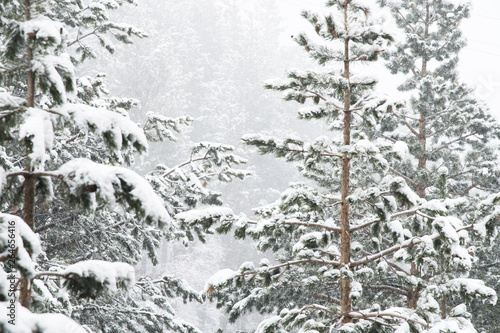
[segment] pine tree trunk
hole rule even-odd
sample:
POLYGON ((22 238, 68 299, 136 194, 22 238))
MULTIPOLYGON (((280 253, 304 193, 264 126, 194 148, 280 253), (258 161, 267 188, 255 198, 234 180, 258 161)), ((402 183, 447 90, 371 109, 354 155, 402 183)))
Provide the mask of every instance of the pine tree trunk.
MULTIPOLYGON (((446 304, 447 304, 446 300, 446 296, 443 292, 443 294, 441 297, 441 306, 440 304, 441 315, 442 319, 446 319, 447 315, 446 304)), ((443 254, 441 254, 441 274, 445 275, 445 269, 446 271, 445 264, 445 259, 443 254)))
MULTIPOLYGON (((427 161, 426 152, 426 145, 427 141, 426 134, 426 119, 424 114, 421 114, 419 121, 419 135, 418 139, 421 147, 421 153, 418 160, 419 160, 418 167, 420 172, 421 170, 423 173, 426 168, 427 161)), ((417 185, 416 191, 418 196, 424 199, 425 195, 426 185, 424 181, 420 180, 417 185)))
MULTIPOLYGON (((24 183, 24 220, 33 231, 34 229, 34 221, 35 201, 36 177, 32 176, 26 176, 24 183)), ((29 309, 31 301, 31 284, 29 280, 22 278, 20 286, 20 292, 19 301, 21 305, 29 309)), ((27 168, 27 170, 29 166, 29 162, 27 168)))
MULTIPOLYGON (((349 207, 347 203, 347 197, 349 193, 350 163, 350 158, 345 155, 342 159, 341 188, 341 259, 342 268, 350 269, 350 234, 349 211, 349 207)), ((345 39, 345 45, 344 76, 348 83, 344 96, 343 145, 350 145, 350 127, 351 123, 350 100, 350 85, 349 80, 350 76, 349 59, 349 39, 345 39)), ((340 298, 341 312, 343 316, 342 324, 348 323, 352 321, 348 315, 351 311, 351 301, 350 297, 351 287, 351 283, 350 278, 344 277, 341 273, 340 282, 340 298)), ((347 2, 344 2, 344 22, 347 31, 347 2)))
MULTIPOLYGON (((427 143, 426 128, 427 120, 425 114, 421 112, 419 120, 419 127, 418 138, 421 148, 421 152, 418 161, 418 168, 423 174, 427 166, 427 143)), ((417 307, 419 296, 419 291, 415 289, 411 289, 408 291, 407 302, 408 307, 416 309, 417 307)), ((429 0, 426 3, 426 13, 425 24, 424 39, 428 38, 429 34, 430 16, 430 9, 429 0)), ((420 198, 425 198, 425 191, 427 186, 423 179, 417 182, 416 190, 417 194, 420 198)), ((421 76, 425 76, 427 73, 427 63, 428 61, 425 54, 422 59, 421 76)), ((411 263, 411 275, 418 276, 420 273, 415 263, 411 263)))
MULTIPOLYGON (((419 295, 419 291, 416 289, 412 289, 412 288, 408 290, 407 301, 407 305, 409 308, 416 309, 418 304, 419 295)), ((413 261, 411 264, 411 269, 410 271, 411 275, 418 276, 419 272, 417 266, 413 261)))
MULTIPOLYGON (((24 212, 24 221, 33 231, 35 228, 34 223, 35 211, 36 177, 32 175, 27 175, 24 180, 24 204, 23 208, 24 212)), ((20 285, 19 301, 21 305, 29 309, 31 301, 31 288, 30 281, 22 278, 20 285)), ((27 107, 34 107, 35 87, 35 75, 34 71, 30 69, 28 73, 27 92, 27 107)), ((26 60, 27 60, 28 68, 31 68, 31 62, 33 58, 33 50, 29 45, 26 60)), ((26 19, 28 22, 31 18, 30 0, 25 0, 26 12, 26 19)), ((32 172, 32 167, 29 159, 27 155, 25 171, 32 172)))

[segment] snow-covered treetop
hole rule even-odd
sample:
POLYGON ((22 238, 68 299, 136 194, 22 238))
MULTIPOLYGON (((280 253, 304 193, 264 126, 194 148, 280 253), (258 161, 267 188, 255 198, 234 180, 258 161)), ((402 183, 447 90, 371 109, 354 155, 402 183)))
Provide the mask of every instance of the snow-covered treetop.
POLYGON ((405 40, 398 44, 393 56, 389 61, 389 67, 394 73, 399 72, 407 73, 412 72, 421 72, 419 66, 423 58, 428 62, 432 61, 426 70, 435 70, 441 75, 454 77, 456 73, 454 69, 458 60, 458 51, 466 45, 461 31, 458 27, 461 21, 470 15, 470 2, 459 0, 455 1, 441 0, 433 1, 431 5, 422 0, 415 1, 405 0, 378 0, 382 5, 391 8, 397 23, 403 30, 407 36, 405 40))

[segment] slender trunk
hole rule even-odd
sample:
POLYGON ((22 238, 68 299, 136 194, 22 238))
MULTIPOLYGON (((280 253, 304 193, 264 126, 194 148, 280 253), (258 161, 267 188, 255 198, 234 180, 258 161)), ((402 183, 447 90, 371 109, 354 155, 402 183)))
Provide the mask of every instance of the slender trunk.
MULTIPOLYGON (((25 177, 24 186, 24 220, 33 231, 34 229, 34 222, 35 200, 35 193, 36 177, 30 175, 25 177)), ((31 301, 31 282, 23 278, 21 281, 20 288, 19 301, 21 305, 29 309, 31 301)), ((27 171, 29 171, 29 162, 27 166, 27 171)))
MULTIPOLYGON (((426 143, 427 145, 426 128, 426 113, 421 112, 419 119, 419 127, 418 138, 421 149, 420 155, 418 159, 418 165, 419 171, 424 171, 427 166, 427 150, 426 143)), ((416 308, 418 303, 419 295, 419 291, 415 289, 411 289, 408 291, 407 306, 411 308, 416 308)), ((427 39, 429 34, 430 14, 430 6, 428 0, 426 3, 426 19, 425 24, 424 39, 427 39)), ((417 182, 416 191, 418 196, 424 199, 427 185, 422 179, 417 182)), ((427 73, 427 65, 428 61, 425 53, 422 59, 421 76, 425 76, 427 73)), ((411 267, 411 274, 417 277, 420 273, 416 264, 412 262, 411 267)))
MULTIPOLYGON (((418 159, 418 167, 420 171, 425 171, 427 162, 426 149, 426 145, 427 141, 426 134, 426 119, 425 114, 421 113, 419 120, 419 134, 418 139, 420 144, 421 150, 420 155, 418 159)), ((419 180, 416 190, 419 197, 424 198, 425 196, 425 192, 427 185, 423 180, 419 180)))
MULTIPOLYGON (((34 222, 35 212, 36 177, 32 175, 27 175, 24 180, 24 221, 33 231, 35 228, 34 222)), ((33 49, 28 45, 27 55, 26 59, 28 64, 29 71, 28 71, 27 94, 27 107, 34 107, 35 87, 35 74, 33 70, 31 70, 31 64, 33 57, 33 49)), ((26 279, 22 279, 20 285, 19 301, 21 305, 29 309, 31 301, 31 283, 26 279)), ((31 18, 30 0, 25 0, 26 12, 26 19, 28 22, 31 18)), ((25 170, 29 172, 33 171, 29 158, 25 159, 27 161, 25 170)))
MULTIPOLYGON (((427 139, 426 134, 426 116, 422 111, 419 120, 419 135, 418 139, 421 146, 421 153, 419 157, 419 161, 418 166, 420 170, 426 169, 427 160, 426 143, 427 139)), ((426 19, 425 24, 424 39, 427 39, 429 34, 430 14, 430 6, 427 0, 426 7, 426 19)), ((425 193, 426 185, 423 181, 420 181, 417 187, 417 195, 423 198, 425 197, 425 193)), ((428 61, 425 53, 422 59, 422 66, 420 75, 424 77, 427 73, 427 65, 428 61)))
MULTIPOLYGON (((409 308, 416 309, 418 304, 419 295, 419 291, 416 289, 411 288, 408 290, 407 301, 407 305, 409 308)), ((416 264, 413 261, 411 264, 411 275, 417 276, 419 275, 419 271, 416 264)))
MULTIPOLYGON (((342 159, 341 188, 341 263, 343 267, 349 269, 351 259, 350 256, 350 234, 349 211, 349 207, 346 200, 349 193, 350 163, 350 158, 345 155, 342 159)), ((350 126, 351 122, 350 101, 350 85, 349 80, 350 76, 349 59, 349 39, 345 39, 345 45, 344 76, 348 83, 344 96, 343 145, 350 145, 350 126)), ((340 281, 340 294, 341 312, 344 317, 342 324, 351 322, 353 320, 347 315, 352 311, 350 298, 351 286, 350 278, 341 276, 340 281)), ((347 31, 347 5, 345 1, 344 6, 344 22, 347 31)))
MULTIPOLYGON (((442 319, 446 319, 447 315, 446 304, 446 296, 443 292, 443 294, 441 297, 441 315, 442 319)), ((445 273, 445 259, 443 254, 441 254, 441 269, 443 276, 445 273)))

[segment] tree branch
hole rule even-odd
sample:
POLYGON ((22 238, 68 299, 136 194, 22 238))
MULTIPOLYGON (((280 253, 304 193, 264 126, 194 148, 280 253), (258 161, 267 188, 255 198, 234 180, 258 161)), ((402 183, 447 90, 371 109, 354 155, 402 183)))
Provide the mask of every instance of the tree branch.
MULTIPOLYGON (((397 251, 405 248, 412 247, 419 244, 423 242, 420 236, 416 236, 406 241, 402 244, 398 244, 388 248, 375 254, 368 256, 364 259, 356 261, 350 262, 350 267, 354 267, 361 266, 379 259, 397 251)), ((463 230, 472 229, 475 224, 472 224, 456 230, 457 233, 463 230)), ((441 234, 437 234, 429 239, 433 241, 441 238, 441 234)))
POLYGON ((404 296, 408 296, 408 292, 407 291, 397 287, 386 285, 363 285, 363 288, 369 289, 380 290, 387 290, 392 291, 404 296))
MULTIPOLYGON (((311 263, 320 264, 326 264, 336 266, 341 266, 340 262, 336 261, 332 261, 317 259, 305 259, 301 260, 289 261, 282 264, 267 267, 268 270, 272 270, 280 268, 303 264, 311 263)), ((247 276, 248 275, 256 275, 260 272, 254 271, 248 271, 234 276, 234 278, 247 276)))
POLYGON ((424 327, 429 327, 429 323, 425 322, 415 319, 410 318, 410 317, 394 313, 383 312, 369 313, 362 313, 352 312, 348 314, 349 317, 359 319, 365 319, 385 317, 401 319, 405 321, 411 322, 420 325, 424 327))
POLYGON ((174 172, 179 168, 181 168, 194 162, 206 160, 207 158, 206 154, 204 157, 194 159, 191 159, 185 162, 180 164, 168 171, 163 174, 162 177, 166 177, 174 172))
MULTIPOLYGON (((350 231, 352 232, 363 229, 364 228, 372 225, 381 221, 382 220, 378 219, 363 224, 351 227, 350 231)), ((418 209, 414 209, 410 210, 404 211, 391 215, 391 219, 397 217, 407 215, 413 215, 417 213, 418 209)))

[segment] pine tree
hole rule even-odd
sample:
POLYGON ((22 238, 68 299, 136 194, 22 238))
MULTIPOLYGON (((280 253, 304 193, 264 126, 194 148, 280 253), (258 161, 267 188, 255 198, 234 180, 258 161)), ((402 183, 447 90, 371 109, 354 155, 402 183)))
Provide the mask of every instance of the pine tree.
MULTIPOLYGON (((30 309, 33 279, 45 276, 57 276, 63 278, 66 287, 83 297, 94 297, 118 287, 129 288, 134 282, 133 267, 124 263, 105 263, 98 261, 83 261, 67 267, 59 272, 36 272, 33 266, 26 270, 27 262, 36 258, 40 251, 32 237, 35 227, 35 209, 37 199, 48 202, 53 194, 52 179, 59 179, 64 186, 70 203, 94 210, 98 199, 112 206, 117 200, 135 211, 136 215, 153 225, 171 226, 171 219, 157 196, 144 180, 131 171, 119 167, 99 166, 87 159, 73 159, 53 170, 45 169, 46 162, 54 150, 54 132, 61 126, 76 126, 85 131, 91 130, 99 135, 103 135, 110 151, 119 154, 122 147, 130 147, 139 152, 147 151, 147 141, 140 128, 125 118, 115 113, 75 104, 66 103, 67 95, 76 90, 74 68, 66 51, 68 34, 63 23, 49 19, 48 3, 41 1, 2 1, 2 59, 2 113, 1 140, 5 148, 11 146, 24 152, 24 157, 14 164, 5 159, 7 170, 2 169, 2 177, 8 180, 2 188, 3 207, 18 212, 18 204, 22 204, 23 220, 8 214, 2 214, 2 224, 7 225, 15 224, 16 229, 25 230, 16 246, 18 254, 25 245, 28 257, 17 257, 9 271, 18 267, 20 275, 14 277, 20 282, 19 301, 22 306, 30 309), (50 99, 51 108, 47 108, 43 97, 50 99), (24 235, 31 237, 31 241, 25 238, 21 241, 24 235)), ((35 331, 55 329, 58 325, 68 325, 68 320, 47 324, 43 316, 36 317, 26 310, 21 310, 19 320, 26 323, 26 329, 35 331)), ((2 319, 2 329, 9 331, 18 329, 2 319)), ((2 286, 6 285, 6 276, 2 276, 2 286)))
MULTIPOLYGON (((111 53, 113 48, 106 35, 113 35, 118 41, 129 43, 131 36, 144 37, 143 33, 129 25, 112 23, 108 18, 108 9, 117 9, 123 2, 77 1, 3 1, 1 5, 0 46, 1 53, 0 130, 2 142, 0 184, 2 210, 13 214, 24 213, 24 222, 13 215, 2 214, 2 227, 15 220, 17 228, 24 231, 16 243, 18 256, 13 267, 3 266, 7 272, 17 267, 19 273, 14 277, 21 281, 20 302, 26 307, 38 312, 62 312, 97 330, 111 324, 118 331, 160 331, 166 328, 183 332, 197 332, 195 327, 176 318, 167 300, 172 297, 201 301, 201 297, 181 280, 167 275, 157 280, 139 278, 136 284, 131 264, 138 263, 143 248, 156 262, 156 249, 161 238, 191 240, 195 234, 202 240, 211 227, 210 222, 200 226, 173 222, 171 216, 201 204, 220 204, 219 194, 204 188, 203 183, 215 177, 225 181, 248 174, 231 167, 245 161, 232 153, 232 146, 203 143, 193 147, 189 161, 172 169, 160 165, 148 179, 162 197, 157 194, 146 180, 119 164, 132 164, 134 153, 146 153, 149 140, 175 139, 174 133, 182 126, 191 122, 191 117, 170 118, 151 113, 143 129, 129 119, 127 111, 137 104, 135 100, 109 97, 101 76, 75 79, 74 64, 96 55, 90 41, 93 36, 111 53), (32 231, 41 233, 42 245, 32 231), (119 288, 133 291, 129 294, 120 292, 119 288), (71 46, 77 46, 76 52, 80 57, 75 56, 71 46), (121 261, 126 263, 110 263, 105 261, 121 261)), ((28 331, 63 330, 55 327, 80 326, 68 319, 55 321, 56 315, 35 315, 24 309, 18 312, 28 331)), ((7 260, 8 242, 1 242, 2 261, 7 260)), ((3 316, 0 324, 8 332, 17 332, 16 328, 5 322, 3 316)), ((2 229, 2 240, 8 240, 8 227, 2 229)), ((2 292, 7 284, 7 276, 1 275, 2 292)), ((4 292, 1 300, 8 300, 4 292)))
MULTIPOLYGON (((446 199, 446 210, 466 221, 476 222, 475 234, 480 237, 471 249, 483 259, 475 262, 471 272, 473 277, 485 278, 485 270, 478 267, 490 267, 491 259, 485 258, 484 252, 490 252, 494 234, 496 210, 494 196, 499 190, 496 145, 500 133, 498 124, 486 110, 485 106, 475 98, 472 89, 460 82, 457 72, 458 52, 466 43, 459 28, 461 21, 469 15, 470 4, 466 2, 432 1, 380 1, 391 9, 398 24, 406 36, 389 57, 388 67, 394 73, 405 73, 408 79, 399 89, 413 93, 405 112, 394 112, 393 119, 386 122, 387 139, 407 142, 411 156, 406 162, 392 166, 394 171, 402 175, 419 195, 427 200, 446 199)), ((441 309, 443 316, 447 315, 449 308, 455 301, 445 293, 441 298, 441 309)), ((408 302, 415 307, 422 288, 418 288, 409 295, 408 302)), ((422 277, 422 267, 417 263, 412 266, 412 273, 418 280, 422 277)), ((483 312, 493 307, 484 307, 475 318, 485 318, 483 312)), ((443 273, 452 273, 441 267, 443 273)), ((439 257, 435 261, 439 266, 439 257)))
MULTIPOLYGON (((244 136, 243 140, 266 154, 273 154, 290 162, 300 162, 302 174, 316 183, 316 187, 303 183, 292 184, 276 203, 256 210, 258 221, 240 220, 236 225, 236 236, 254 238, 260 251, 271 250, 276 253, 277 265, 264 260, 257 266, 247 261, 236 271, 224 270, 212 277, 207 285, 207 293, 226 309, 233 320, 252 309, 276 315, 258 325, 257 332, 288 332, 296 330, 307 332, 437 332, 446 329, 451 332, 474 331, 464 302, 474 298, 495 302, 496 294, 481 281, 466 278, 474 257, 467 251, 470 244, 469 230, 481 230, 487 224, 457 219, 462 200, 453 200, 444 195, 437 195, 429 200, 418 195, 422 189, 414 186, 395 166, 408 163, 408 156, 413 147, 390 137, 394 115, 409 112, 403 103, 390 101, 387 97, 373 93, 376 79, 351 72, 354 65, 377 60, 380 54, 387 52, 391 36, 383 31, 377 21, 375 9, 370 9, 361 1, 327 1, 333 12, 322 16, 308 12, 302 13, 318 36, 296 35, 296 41, 324 70, 290 70, 287 79, 266 82, 266 88, 285 92, 285 99, 303 104, 310 101, 314 105, 298 110, 301 119, 322 119, 329 124, 333 135, 320 137, 310 143, 294 137, 282 139, 257 134, 244 136), (442 312, 442 298, 454 299, 453 308, 442 312), (412 263, 418 263, 420 279, 413 272, 412 263), (417 289, 418 295, 416 302, 408 300, 417 289)), ((443 168, 436 173, 438 180, 445 179, 448 172, 443 168)), ((437 183, 435 192, 445 191, 444 184, 437 183)))

